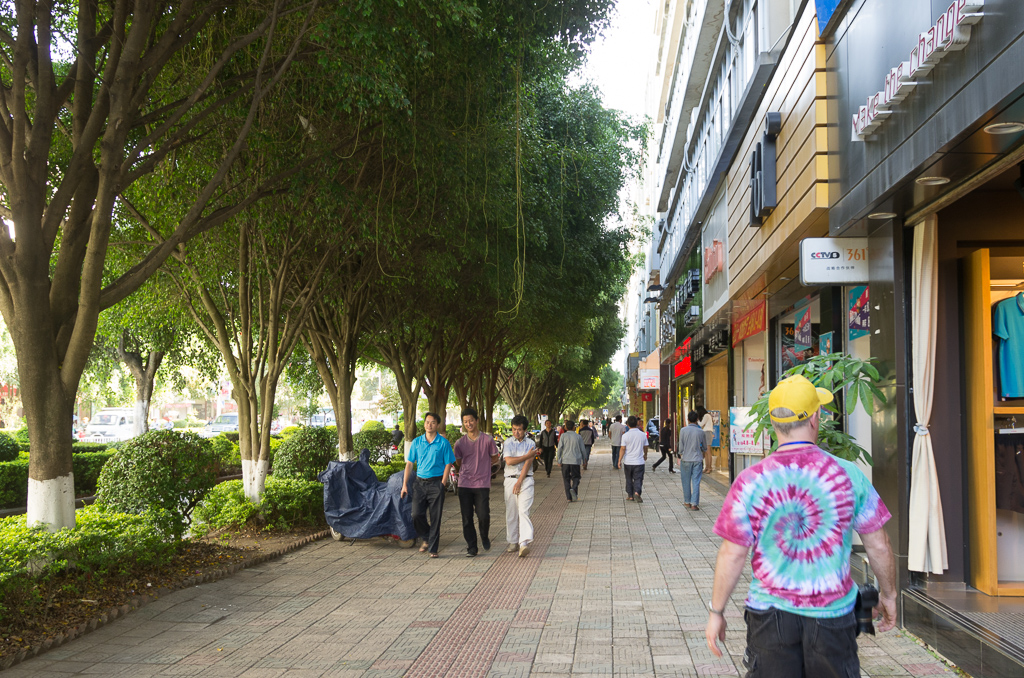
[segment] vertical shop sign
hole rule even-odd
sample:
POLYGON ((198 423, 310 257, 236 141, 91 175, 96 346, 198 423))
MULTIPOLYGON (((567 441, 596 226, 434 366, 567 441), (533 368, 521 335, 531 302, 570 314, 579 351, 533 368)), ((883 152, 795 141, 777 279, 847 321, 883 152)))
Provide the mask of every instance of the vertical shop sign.
POLYGON ((848 295, 848 307, 849 340, 851 341, 870 334, 869 286, 862 285, 851 288, 848 295))
POLYGON ((794 331, 794 347, 797 352, 808 350, 812 345, 812 333, 811 308, 809 305, 801 316, 797 318, 794 331))
POLYGON ((766 304, 762 301, 759 305, 745 314, 738 320, 733 323, 732 328, 732 346, 735 347, 741 342, 764 331, 766 324, 766 304))

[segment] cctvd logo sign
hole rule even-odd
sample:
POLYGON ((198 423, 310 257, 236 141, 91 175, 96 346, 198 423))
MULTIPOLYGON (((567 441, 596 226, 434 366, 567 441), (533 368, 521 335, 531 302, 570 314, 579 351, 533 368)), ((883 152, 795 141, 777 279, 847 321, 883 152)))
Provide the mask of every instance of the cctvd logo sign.
POLYGON ((838 252, 832 251, 830 252, 812 252, 810 256, 812 259, 817 260, 840 259, 840 253, 838 252))

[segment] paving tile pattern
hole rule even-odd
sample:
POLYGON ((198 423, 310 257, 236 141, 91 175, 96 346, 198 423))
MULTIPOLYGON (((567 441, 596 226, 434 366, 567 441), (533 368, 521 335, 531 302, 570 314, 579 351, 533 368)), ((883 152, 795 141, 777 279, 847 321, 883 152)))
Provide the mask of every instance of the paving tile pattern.
MULTIPOLYGON (((493 550, 465 559, 457 500, 448 495, 442 532, 441 558, 435 559, 381 540, 336 543, 328 539, 213 583, 175 592, 103 628, 4 672, 4 676, 72 676, 337 677, 433 676, 474 677, 635 676, 682 677, 743 675, 743 593, 749 581, 749 567, 728 608, 727 655, 716 659, 706 647, 703 631, 719 539, 710 530, 723 498, 711 485, 702 488, 702 512, 689 512, 682 507, 678 475, 648 469, 642 505, 625 500, 622 473, 611 469, 606 438, 601 440, 580 486, 580 502, 566 502, 558 475, 538 477, 533 511, 537 539, 526 559, 505 552, 502 489, 497 482, 491 492, 493 550)), ((904 634, 895 631, 859 642, 863 676, 951 676, 949 669, 904 634)))

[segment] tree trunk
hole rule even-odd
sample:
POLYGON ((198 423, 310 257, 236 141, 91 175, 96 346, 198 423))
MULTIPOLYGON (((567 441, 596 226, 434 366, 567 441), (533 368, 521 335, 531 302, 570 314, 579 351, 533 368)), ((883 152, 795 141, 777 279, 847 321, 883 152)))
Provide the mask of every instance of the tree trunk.
POLYGON ((126 348, 129 339, 128 332, 124 332, 119 340, 117 350, 119 358, 127 367, 135 380, 136 392, 136 400, 134 410, 133 436, 140 435, 148 431, 148 417, 155 380, 155 375, 159 368, 165 353, 161 351, 152 351, 144 358, 141 351, 131 351, 126 348))
POLYGON ((19 351, 19 369, 23 403, 31 444, 27 505, 27 523, 29 527, 44 526, 51 531, 75 527, 75 497, 72 467, 72 429, 73 399, 65 396, 56 362, 24 360, 25 352, 19 351))

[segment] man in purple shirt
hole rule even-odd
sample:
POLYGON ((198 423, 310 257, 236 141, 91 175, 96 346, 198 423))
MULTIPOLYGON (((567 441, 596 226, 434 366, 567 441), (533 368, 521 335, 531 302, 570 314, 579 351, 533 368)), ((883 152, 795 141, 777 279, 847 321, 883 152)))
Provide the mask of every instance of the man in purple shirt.
POLYGON ((473 514, 475 509, 480 531, 480 541, 485 551, 490 549, 489 529, 490 525, 489 497, 492 465, 498 462, 500 457, 493 439, 487 434, 479 431, 477 411, 470 406, 462 410, 462 422, 467 434, 457 441, 454 449, 456 470, 459 474, 458 489, 464 537, 467 544, 467 557, 474 557, 478 554, 476 529, 473 522, 473 514))

